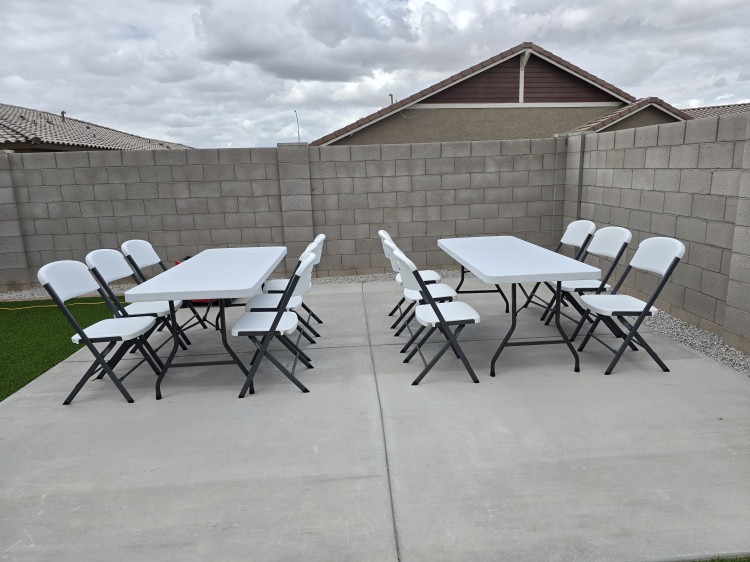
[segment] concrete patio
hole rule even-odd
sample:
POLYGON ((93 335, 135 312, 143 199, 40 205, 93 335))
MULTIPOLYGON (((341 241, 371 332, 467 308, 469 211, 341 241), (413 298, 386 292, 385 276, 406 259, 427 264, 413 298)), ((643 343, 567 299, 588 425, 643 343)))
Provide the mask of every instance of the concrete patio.
MULTIPOLYGON (((386 314, 399 295, 394 283, 317 284, 306 299, 324 319, 320 344, 308 347, 316 369, 297 371, 311 392, 303 395, 266 361, 256 379, 256 394, 238 401, 242 374, 232 366, 172 370, 163 383, 164 400, 153 400, 153 374, 143 366, 125 381, 136 402, 128 405, 109 381, 89 382, 69 408, 60 404, 85 369, 86 351, 78 353, 0 404, 0 560, 362 560, 385 561, 493 560, 683 560, 750 552, 750 379, 654 332, 648 338, 672 370, 664 374, 643 351, 627 353, 611 377, 602 375, 611 353, 593 341, 581 355, 581 373, 572 372, 573 360, 564 346, 511 347, 502 354, 497 378, 488 377, 490 359, 509 322, 496 295, 467 295, 461 298, 479 309, 483 322, 464 330, 462 344, 482 383, 473 385, 459 361, 448 353, 418 387, 409 386, 421 367, 418 357, 408 366, 397 351, 405 338, 393 338, 386 314)), ((222 351, 216 332, 193 330, 191 354, 210 356, 222 351)), ((518 334, 536 337, 549 333, 535 309, 522 313, 518 334)), ((234 341, 236 349, 249 350, 247 341, 234 341)))

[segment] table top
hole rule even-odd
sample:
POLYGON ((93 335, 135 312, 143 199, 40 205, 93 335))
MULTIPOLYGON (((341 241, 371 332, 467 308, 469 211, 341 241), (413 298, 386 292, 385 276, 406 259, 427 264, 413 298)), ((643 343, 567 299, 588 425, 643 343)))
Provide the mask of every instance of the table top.
POLYGON ((494 236, 490 237, 473 237, 438 239, 438 246, 449 255, 484 282, 492 284, 531 282, 550 282, 585 279, 599 279, 601 275, 600 269, 512 236, 494 236))
POLYGON ((125 299, 129 302, 171 300, 182 300, 228 298, 241 298, 253 296, 286 254, 286 247, 254 247, 250 248, 218 248, 205 250, 194 256, 125 292, 125 299))

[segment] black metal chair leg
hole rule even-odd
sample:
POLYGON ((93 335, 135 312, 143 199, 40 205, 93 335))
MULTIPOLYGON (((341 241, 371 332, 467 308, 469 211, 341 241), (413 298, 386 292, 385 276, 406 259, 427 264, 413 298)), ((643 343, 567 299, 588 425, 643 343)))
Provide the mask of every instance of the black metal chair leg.
POLYGON ((281 335, 276 338, 290 351, 302 361, 305 366, 310 369, 314 368, 311 362, 311 358, 306 354, 287 336, 281 335))
POLYGON ((414 345, 414 347, 403 361, 403 363, 408 363, 421 348, 429 339, 436 330, 436 327, 431 327, 419 342, 414 345))
POLYGON ((319 333, 303 318, 299 314, 295 312, 298 318, 299 323, 306 329, 315 337, 321 337, 319 333))
POLYGON ((410 302, 410 304, 403 310, 401 314, 396 321, 392 324, 390 328, 395 330, 401 322, 411 311, 414 307, 416 303, 414 302, 410 302))
POLYGON ((400 351, 400 353, 405 353, 408 349, 417 339, 421 333, 425 330, 425 326, 420 326, 417 331, 412 334, 410 338, 400 351))
POLYGON ((313 310, 308 307, 306 303, 303 302, 302 305, 303 308, 317 323, 322 324, 323 322, 315 313, 313 310))
POLYGON ((394 307, 388 314, 389 317, 394 315, 401 307, 401 305, 405 302, 405 298, 403 296, 394 307))

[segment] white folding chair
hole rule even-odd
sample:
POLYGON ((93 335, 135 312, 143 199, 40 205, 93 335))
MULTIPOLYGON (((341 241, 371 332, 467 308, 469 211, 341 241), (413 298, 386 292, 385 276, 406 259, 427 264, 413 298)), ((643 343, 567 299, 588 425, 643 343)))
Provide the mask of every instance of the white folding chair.
MULTIPOLYGON (((110 284, 123 279, 129 279, 140 284, 140 280, 131 268, 122 253, 113 249, 99 249, 88 253, 85 259, 86 264, 117 310, 116 316, 120 317, 137 316, 152 316, 157 318, 157 325, 164 326, 171 333, 173 337, 178 336, 178 342, 183 349, 191 343, 179 326, 172 326, 170 319, 170 310, 168 301, 141 302, 124 305, 120 302, 110 284)), ((175 301, 175 308, 179 308, 183 301, 175 301)), ((166 340, 160 345, 164 345, 170 340, 166 340)))
MULTIPOLYGON (((311 283, 307 287, 303 287, 301 293, 291 297, 286 307, 287 311, 294 312, 298 317, 299 324, 297 330, 309 343, 314 344, 318 342, 305 330, 305 328, 315 335, 321 335, 309 324, 310 314, 306 320, 299 312, 303 307, 303 295, 307 293, 311 287, 311 283)), ((264 293, 254 296, 245 305, 246 312, 259 311, 277 311, 283 297, 283 293, 264 293)), ((316 243, 312 243, 305 252, 301 255, 295 268, 295 271, 306 258, 311 255, 315 255, 311 248, 316 243)))
MULTIPOLYGON (((415 316, 414 307, 418 305, 426 303, 419 290, 412 289, 403 284, 403 274, 399 272, 400 277, 400 285, 404 287, 402 301, 408 303, 408 305, 392 325, 390 329, 397 329, 394 335, 397 337, 407 328, 415 316)), ((456 290, 447 284, 439 283, 429 283, 424 282, 428 291, 433 300, 437 302, 446 302, 454 300, 457 296, 456 290)), ((383 245, 387 250, 387 254, 392 263, 392 267, 397 271, 398 265, 393 256, 393 252, 398 249, 392 239, 383 239, 383 245)))
MULTIPOLYGON (((310 252, 314 253, 315 257, 314 265, 319 264, 322 258, 323 246, 326 238, 326 234, 318 234, 312 242, 308 246, 303 253, 310 252)), ((280 294, 285 291, 290 279, 275 279, 264 284, 263 289, 264 293, 272 293, 280 294)), ((307 312, 309 316, 319 324, 324 322, 303 302, 301 306, 307 312)), ((307 328, 312 332, 315 337, 321 336, 308 324, 307 328)))
POLYGON ((298 345, 288 337, 296 331, 298 324, 298 316, 294 313, 286 310, 291 299, 310 289, 312 269, 316 258, 312 252, 298 265, 283 294, 276 311, 252 311, 245 314, 233 325, 231 332, 233 336, 245 336, 255 345, 256 350, 251 360, 247 377, 238 397, 243 398, 247 392, 254 393, 253 379, 263 359, 267 358, 292 382, 303 392, 309 391, 293 374, 298 360, 308 368, 313 368, 309 357, 299 349, 298 345), (269 350, 270 342, 275 339, 295 355, 295 360, 291 370, 287 369, 269 350))
MULTIPOLYGON (((163 272, 167 270, 166 266, 154 249, 149 241, 135 239, 124 242, 121 246, 121 250, 140 282, 146 281, 144 269, 153 266, 159 266, 163 272)), ((200 325, 204 329, 208 328, 208 322, 205 317, 201 317, 190 301, 183 301, 192 313, 195 321, 193 324, 186 323, 180 328, 184 331, 196 325, 200 325)))
MULTIPOLYGON (((554 250, 555 252, 559 252, 566 246, 574 249, 574 259, 579 259, 590 241, 597 226, 592 221, 586 220, 577 220, 572 222, 567 226, 563 235, 554 250)), ((527 292, 523 285, 518 284, 527 299, 521 309, 526 308, 531 304, 537 305, 547 309, 549 303, 535 294, 542 283, 536 283, 531 291, 527 292)), ((554 295, 555 289, 550 284, 544 283, 554 295)))
POLYGON ((579 352, 583 350, 591 337, 603 344, 615 354, 604 374, 610 374, 627 348, 632 345, 633 340, 639 344, 665 372, 670 371, 666 365, 637 331, 646 317, 658 311, 653 305, 685 252, 685 247, 683 243, 673 238, 663 237, 652 237, 641 242, 635 254, 610 294, 582 295, 581 301, 588 311, 597 316, 579 348, 579 352), (632 296, 618 293, 629 273, 634 269, 658 275, 660 279, 653 293, 646 302, 632 296), (616 350, 593 333, 600 323, 605 324, 614 335, 624 341, 616 350), (626 328, 627 333, 614 321, 615 319, 626 328), (625 319, 629 317, 636 318, 632 323, 625 319))
MULTIPOLYGON (((611 265, 601 280, 573 280, 561 282, 561 303, 568 304, 574 308, 580 315, 579 322, 570 338, 573 342, 588 317, 585 310, 574 296, 593 293, 598 294, 604 293, 611 288, 608 283, 627 247, 632 238, 632 233, 626 228, 615 226, 609 226, 597 230, 581 256, 579 260, 584 261, 590 256, 611 260, 611 265)), ((555 300, 554 296, 541 319, 547 316, 546 325, 552 321, 555 300)), ((566 317, 573 319, 570 315, 565 314, 566 317)))
POLYGON ((407 364, 417 352, 421 353, 421 349, 435 331, 439 330, 446 339, 446 343, 429 362, 425 361, 425 366, 411 385, 418 385, 421 381, 450 347, 461 361, 475 384, 479 382, 466 356, 458 343, 458 337, 466 325, 478 323, 480 319, 479 314, 468 304, 456 301, 439 303, 431 296, 428 285, 426 285, 417 268, 400 250, 396 249, 391 253, 401 274, 404 287, 419 292, 425 304, 417 305, 415 309, 415 317, 421 326, 412 338, 415 347, 403 361, 407 364), (417 339, 426 331, 421 339, 417 339))
POLYGON ((154 317, 116 317, 99 321, 85 328, 80 325, 65 303, 70 299, 95 292, 107 303, 114 314, 115 310, 107 295, 101 288, 84 263, 70 260, 64 260, 45 265, 38 271, 38 279, 62 312, 75 331, 71 339, 76 344, 84 343, 94 357, 94 361, 65 400, 64 405, 70 404, 86 382, 97 373, 101 379, 106 373, 128 403, 135 401, 121 383, 142 361, 119 378, 113 370, 132 346, 139 350, 143 358, 157 375, 161 372, 163 364, 145 338, 154 328, 156 321, 154 317), (97 349, 96 344, 106 344, 102 350, 97 349), (106 359, 114 349, 112 356, 106 359))
MULTIPOLYGON (((401 288, 403 285, 400 273, 394 268, 393 261, 390 256, 391 251, 389 245, 385 245, 387 240, 395 246, 397 246, 387 231, 381 229, 377 232, 380 238, 384 253, 396 275, 395 276, 395 281, 401 288)), ((440 283, 442 279, 439 273, 433 270, 424 270, 419 273, 421 273, 426 284, 431 284, 440 283)), ((404 297, 402 297, 389 313, 388 316, 393 316, 396 312, 400 310, 401 306, 406 302, 404 297)))

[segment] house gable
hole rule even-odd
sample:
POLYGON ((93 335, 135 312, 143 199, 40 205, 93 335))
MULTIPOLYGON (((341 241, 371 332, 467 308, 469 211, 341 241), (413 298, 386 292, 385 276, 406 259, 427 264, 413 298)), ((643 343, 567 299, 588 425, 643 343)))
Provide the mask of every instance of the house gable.
POLYGON ((520 71, 519 56, 499 64, 424 99, 420 103, 430 104, 459 103, 517 103, 519 99, 519 83, 520 71))
POLYGON ((622 102, 621 98, 616 97, 602 88, 591 83, 568 71, 537 56, 531 55, 524 69, 524 102, 528 103, 601 102, 622 102))
MULTIPOLYGON (((330 145, 357 136, 359 132, 395 115, 404 115, 404 109, 453 109, 559 107, 603 107, 618 108, 634 102, 635 98, 612 85, 532 43, 523 43, 462 71, 444 80, 312 142, 311 145, 330 145)), ((427 142, 434 139, 426 138, 418 142, 427 142)))

